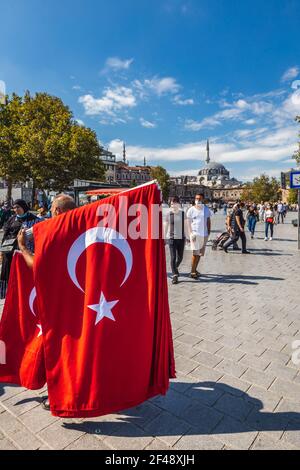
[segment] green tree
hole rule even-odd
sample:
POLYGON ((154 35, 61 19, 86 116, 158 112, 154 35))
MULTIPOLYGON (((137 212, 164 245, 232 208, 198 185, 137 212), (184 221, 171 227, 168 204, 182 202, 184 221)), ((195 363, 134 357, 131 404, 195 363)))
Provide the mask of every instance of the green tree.
POLYGON ((24 164, 36 187, 61 191, 72 184, 74 179, 102 179, 104 175, 104 167, 100 158, 101 150, 95 132, 88 128, 78 125, 74 119, 70 110, 59 98, 51 96, 45 93, 38 93, 33 97, 27 92, 24 97, 23 108, 23 124, 20 129, 22 145, 20 150, 24 160, 24 164))
POLYGON ((100 158, 101 150, 95 132, 88 128, 78 125, 69 109, 59 98, 43 93, 38 93, 32 97, 27 91, 22 99, 14 94, 6 106, 1 106, 0 111, 0 173, 9 181, 15 182, 32 179, 34 188, 59 190, 60 191, 73 184, 74 179, 102 179, 104 175, 104 166, 100 158))
POLYGON ((259 177, 254 178, 253 182, 247 184, 243 191, 242 196, 243 200, 249 200, 258 203, 262 201, 269 201, 274 202, 278 200, 281 196, 281 192, 280 185, 279 181, 273 177, 271 178, 264 174, 259 177))
POLYGON ((151 172, 151 178, 157 180, 159 184, 162 191, 163 199, 165 201, 167 200, 169 196, 170 186, 170 177, 166 170, 162 167, 161 166, 157 166, 155 167, 151 167, 150 174, 151 172))
POLYGON ((297 204, 298 200, 298 190, 296 189, 290 189, 288 195, 288 204, 297 204))
POLYGON ((6 104, 0 104, 0 177, 6 180, 8 186, 7 199, 11 201, 12 185, 15 183, 26 180, 26 171, 23 164, 23 160, 20 154, 20 149, 21 143, 18 131, 21 124, 21 118, 22 100, 18 95, 13 94, 10 99, 7 95, 6 104))

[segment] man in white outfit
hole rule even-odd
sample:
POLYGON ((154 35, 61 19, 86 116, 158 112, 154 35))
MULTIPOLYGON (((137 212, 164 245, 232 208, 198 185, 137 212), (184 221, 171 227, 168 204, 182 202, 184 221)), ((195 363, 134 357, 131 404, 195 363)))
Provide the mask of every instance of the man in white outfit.
POLYGON ((188 209, 187 214, 187 218, 189 233, 190 234, 191 248, 193 250, 191 272, 190 277, 197 280, 200 274, 197 269, 201 256, 204 256, 206 244, 211 230, 211 218, 210 220, 211 213, 208 207, 204 203, 204 195, 201 193, 195 195, 195 205, 188 209))

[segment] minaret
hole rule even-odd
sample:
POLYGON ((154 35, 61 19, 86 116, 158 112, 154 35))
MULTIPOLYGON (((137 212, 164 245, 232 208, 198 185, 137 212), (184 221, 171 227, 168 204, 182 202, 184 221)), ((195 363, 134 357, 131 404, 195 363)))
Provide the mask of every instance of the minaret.
POLYGON ((206 163, 209 164, 210 162, 210 150, 209 141, 207 138, 207 147, 206 145, 207 154, 206 163))
POLYGON ((123 163, 126 164, 126 149, 125 142, 123 142, 123 163))
POLYGON ((144 166, 146 166, 146 157, 144 157, 144 166))

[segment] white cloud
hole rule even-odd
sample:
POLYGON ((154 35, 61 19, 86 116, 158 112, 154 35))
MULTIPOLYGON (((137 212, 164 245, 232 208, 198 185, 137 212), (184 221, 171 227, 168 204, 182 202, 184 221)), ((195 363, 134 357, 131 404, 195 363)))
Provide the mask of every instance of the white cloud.
POLYGON ((191 131, 198 131, 202 129, 203 128, 213 128, 221 124, 215 117, 211 117, 209 118, 205 118, 201 121, 197 121, 189 119, 186 120, 184 126, 185 129, 191 131))
MULTIPOLYGON (((271 115, 274 110, 274 106, 272 103, 263 100, 259 101, 254 101, 242 99, 238 99, 232 103, 222 100, 219 105, 224 109, 215 113, 214 115, 206 117, 200 121, 186 120, 184 128, 187 130, 197 131, 203 128, 212 128, 218 126, 224 121, 241 121, 246 119, 245 114, 258 116, 262 116, 267 114, 271 115)), ((254 120, 250 121, 248 117, 247 122, 254 123, 254 120)))
POLYGON ((142 97, 146 95, 149 90, 155 93, 156 95, 161 96, 168 93, 173 94, 178 93, 181 87, 176 81, 176 79, 172 77, 166 77, 162 78, 154 77, 150 79, 145 79, 144 81, 136 80, 132 83, 137 89, 142 97))
POLYGON ((74 90, 81 90, 82 89, 81 86, 77 85, 75 85, 71 88, 74 90))
POLYGON ((148 121, 141 117, 140 120, 141 127, 142 126, 146 128, 155 128, 156 126, 156 124, 152 122, 148 121))
MULTIPOLYGON (((255 141, 247 142, 242 139, 238 142, 224 142, 214 139, 211 140, 211 155, 213 160, 224 163, 233 162, 231 163, 262 161, 273 162, 290 159, 297 148, 297 125, 293 128, 280 129, 282 131, 271 131, 262 138, 255 141)), ((206 149, 206 141, 203 140, 184 144, 180 144, 172 147, 163 147, 127 146, 128 154, 131 161, 141 161, 144 156, 146 157, 148 162, 162 162, 162 163, 186 161, 196 161, 204 163, 206 149)), ((108 148, 119 156, 122 156, 122 141, 117 139, 110 142, 108 148)))
POLYGON ((236 130, 233 135, 239 138, 253 138, 259 136, 269 130, 267 129, 269 128, 259 128, 255 129, 246 129, 236 130))
POLYGON ((256 124, 256 120, 254 119, 249 119, 243 122, 248 125, 252 125, 256 124))
POLYGON ((109 70, 110 69, 114 71, 124 70, 128 70, 134 60, 133 58, 123 60, 117 57, 111 57, 107 59, 105 65, 105 70, 109 70))
POLYGON ((281 79, 282 83, 283 82, 289 81, 297 77, 299 73, 299 67, 298 69, 297 65, 286 70, 281 79))
POLYGON ((105 89, 103 96, 100 98, 95 98, 90 94, 84 95, 80 97, 78 101, 84 106, 85 112, 88 115, 98 115, 104 113, 113 116, 116 112, 121 111, 125 109, 132 108, 136 106, 136 99, 133 94, 132 89, 122 86, 118 86, 114 88, 109 88, 105 89))
POLYGON ((76 121, 80 126, 84 126, 85 124, 83 123, 85 122, 80 119, 76 119, 76 121))
POLYGON ((176 95, 175 97, 174 95, 173 102, 174 104, 184 106, 192 105, 194 104, 194 100, 192 98, 186 99, 182 99, 180 95, 176 95))

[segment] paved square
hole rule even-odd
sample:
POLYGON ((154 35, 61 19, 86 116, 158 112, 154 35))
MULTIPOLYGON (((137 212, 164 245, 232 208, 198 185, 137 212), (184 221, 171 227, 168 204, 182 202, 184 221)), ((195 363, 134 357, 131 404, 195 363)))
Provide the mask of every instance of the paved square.
MULTIPOLYGON (((300 316, 299 299, 300 277, 300 254, 297 250, 297 230, 289 222, 295 215, 290 214, 286 224, 275 227, 275 240, 264 242, 263 224, 258 224, 256 238, 252 241, 248 235, 248 246, 252 254, 213 252, 209 246, 200 270, 203 275, 198 282, 188 278, 190 252, 186 250, 181 270, 180 284, 174 286, 169 283, 169 294, 178 379, 173 381, 166 397, 156 397, 140 406, 120 413, 99 418, 70 420, 55 418, 40 407, 40 401, 47 391, 33 392, 0 383, 0 449, 181 449, 300 449, 300 366, 292 362, 292 342, 300 339, 300 316)), ((220 213, 213 217, 213 238, 223 230, 224 218, 220 213)))

